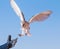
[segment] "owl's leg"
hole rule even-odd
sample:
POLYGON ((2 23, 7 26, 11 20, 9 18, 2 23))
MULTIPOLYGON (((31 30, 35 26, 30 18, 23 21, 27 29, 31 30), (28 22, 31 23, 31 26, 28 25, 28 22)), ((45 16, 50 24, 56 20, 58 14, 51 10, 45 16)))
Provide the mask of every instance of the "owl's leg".
POLYGON ((24 35, 24 30, 22 28, 21 32, 22 30, 22 33, 18 35, 20 36, 24 36, 25 34, 24 35))
POLYGON ((30 30, 26 30, 25 35, 30 36, 31 36, 30 32, 28 31, 30 30))
POLYGON ((18 35, 20 36, 24 36, 24 31, 23 33, 24 29, 22 26, 23 25, 21 21, 20 26, 21 24, 21 29, 20 29, 22 33, 18 35))

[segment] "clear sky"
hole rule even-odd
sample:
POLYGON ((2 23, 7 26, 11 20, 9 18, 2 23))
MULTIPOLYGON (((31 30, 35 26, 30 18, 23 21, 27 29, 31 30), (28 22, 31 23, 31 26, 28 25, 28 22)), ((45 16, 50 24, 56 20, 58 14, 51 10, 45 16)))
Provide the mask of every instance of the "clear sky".
POLYGON ((4 44, 7 40, 8 35, 12 35, 12 39, 17 38, 18 36, 18 41, 15 47, 11 49, 60 49, 60 0, 15 0, 16 2, 23 12, 26 20, 28 21, 32 16, 36 14, 47 10, 51 10, 53 12, 48 19, 42 22, 36 22, 31 24, 30 26, 31 28, 30 29, 30 33, 33 35, 30 37, 26 36, 22 37, 19 37, 18 34, 21 33, 20 26, 21 28, 20 23, 21 22, 19 18, 16 14, 11 7, 10 2, 10 0, 0 0, 0 45, 4 44))

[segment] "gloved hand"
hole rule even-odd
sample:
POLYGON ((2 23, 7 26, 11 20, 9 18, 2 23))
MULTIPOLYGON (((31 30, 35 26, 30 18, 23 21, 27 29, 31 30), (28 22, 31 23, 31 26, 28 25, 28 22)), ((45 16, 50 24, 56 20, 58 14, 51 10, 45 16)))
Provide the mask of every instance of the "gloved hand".
POLYGON ((11 40, 11 35, 9 35, 8 38, 7 43, 7 47, 10 48, 14 47, 17 42, 17 40, 18 38, 11 40))

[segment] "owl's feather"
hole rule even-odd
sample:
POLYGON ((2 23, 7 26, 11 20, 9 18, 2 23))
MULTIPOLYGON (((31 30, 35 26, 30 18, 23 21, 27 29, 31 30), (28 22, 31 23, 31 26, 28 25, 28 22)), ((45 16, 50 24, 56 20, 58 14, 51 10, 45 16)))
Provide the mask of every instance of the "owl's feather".
POLYGON ((49 16, 52 12, 50 10, 37 14, 30 19, 29 22, 30 23, 37 21, 42 21, 48 18, 49 16))
POLYGON ((25 21, 23 13, 15 2, 14 0, 10 0, 11 7, 12 7, 16 14, 20 17, 21 21, 25 21))

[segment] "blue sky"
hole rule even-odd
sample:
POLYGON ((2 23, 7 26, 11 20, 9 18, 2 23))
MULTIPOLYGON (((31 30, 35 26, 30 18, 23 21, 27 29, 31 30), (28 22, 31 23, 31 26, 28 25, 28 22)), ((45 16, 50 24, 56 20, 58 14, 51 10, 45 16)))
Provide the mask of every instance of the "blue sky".
POLYGON ((20 20, 18 16, 16 14, 11 7, 10 2, 10 0, 0 0, 0 45, 4 44, 7 40, 8 35, 12 34, 10 35, 12 35, 12 39, 16 38, 17 36, 19 38, 17 43, 15 47, 11 49, 18 49, 16 48, 21 49, 60 49, 60 9, 59 11, 60 7, 59 4, 60 6, 60 0, 15 0, 16 2, 23 12, 25 16, 25 19, 28 21, 32 16, 36 14, 47 10, 51 10, 53 12, 48 19, 42 22, 36 22, 31 24, 30 26, 30 28, 31 26, 30 31, 32 35, 31 37, 26 36, 22 37, 19 37, 18 34, 21 33, 20 26, 21 28, 20 24, 20 20))

